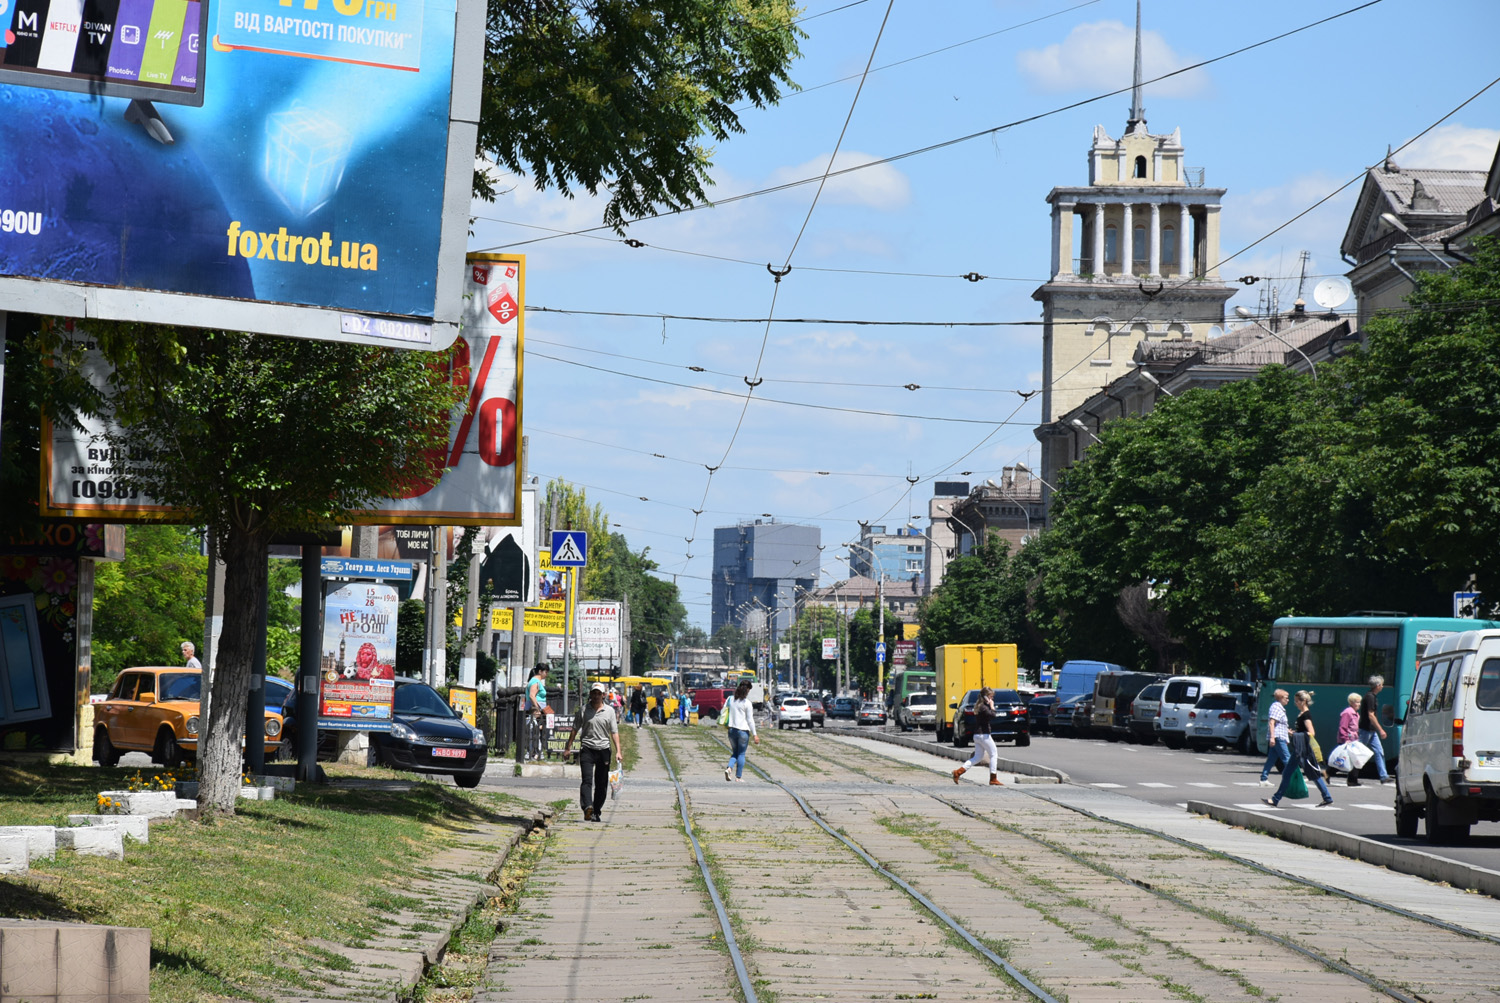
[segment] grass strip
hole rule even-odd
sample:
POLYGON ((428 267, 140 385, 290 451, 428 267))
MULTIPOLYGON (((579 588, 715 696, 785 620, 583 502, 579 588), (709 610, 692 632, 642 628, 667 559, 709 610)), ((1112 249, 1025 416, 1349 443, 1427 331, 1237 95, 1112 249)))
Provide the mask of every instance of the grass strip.
MULTIPOLYGON (((124 861, 61 852, 53 861, 37 861, 29 876, 0 879, 0 916, 151 928, 151 1003, 207 1003, 224 998, 261 999, 277 988, 319 989, 312 971, 328 969, 327 955, 308 946, 314 940, 359 947, 378 935, 401 935, 388 914, 420 908, 424 903, 410 895, 421 864, 475 823, 512 821, 524 803, 502 794, 463 791, 403 775, 400 787, 303 787, 272 802, 240 801, 236 815, 205 824, 181 821, 154 824, 149 845, 128 844, 124 861)), ((91 812, 95 793, 113 780, 105 770, 38 765, 0 767, 0 805, 15 824, 57 824, 70 812, 91 812)))

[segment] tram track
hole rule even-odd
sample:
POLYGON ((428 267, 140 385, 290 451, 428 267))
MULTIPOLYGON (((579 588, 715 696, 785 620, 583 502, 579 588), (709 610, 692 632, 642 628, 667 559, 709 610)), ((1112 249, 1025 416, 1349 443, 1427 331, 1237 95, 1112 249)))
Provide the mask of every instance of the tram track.
MULTIPOLYGON (((1211 907, 1163 887, 1161 883, 1102 862, 1095 853, 1080 852, 1019 825, 979 812, 960 802, 881 775, 880 771, 913 771, 943 777, 947 772, 900 762, 811 736, 796 736, 791 744, 801 747, 798 754, 811 754, 841 769, 939 803, 973 821, 1005 831, 1089 869, 1111 881, 1131 887, 1216 924, 1227 926, 1290 950, 1323 967, 1358 981, 1386 997, 1408 1003, 1428 1003, 1436 999, 1493 998, 1495 985, 1463 987, 1450 994, 1416 991, 1369 970, 1372 965, 1354 965, 1308 943, 1300 933, 1308 924, 1296 917, 1282 925, 1300 931, 1298 936, 1284 936, 1267 929, 1265 923, 1230 914, 1222 907, 1211 907), (856 762, 850 755, 867 757, 875 762, 856 762)), ((1447 935, 1460 958, 1483 958, 1486 947, 1500 942, 1493 936, 1407 910, 1351 891, 1297 876, 1236 856, 1213 851, 1166 833, 1104 817, 1077 805, 1062 803, 1027 785, 1008 788, 1015 793, 1068 811, 1086 820, 1153 841, 1164 841, 1186 850, 1221 870, 1228 866, 1249 869, 1268 881, 1291 883, 1316 896, 1340 897, 1352 905, 1380 910, 1406 924, 1447 935)), ((1351 931, 1356 942, 1381 927, 1356 923, 1351 931)), ((1442 979, 1440 966, 1430 973, 1442 979)), ((768 781, 786 787, 767 774, 768 781)), ((1154 855, 1137 853, 1136 859, 1154 855)))

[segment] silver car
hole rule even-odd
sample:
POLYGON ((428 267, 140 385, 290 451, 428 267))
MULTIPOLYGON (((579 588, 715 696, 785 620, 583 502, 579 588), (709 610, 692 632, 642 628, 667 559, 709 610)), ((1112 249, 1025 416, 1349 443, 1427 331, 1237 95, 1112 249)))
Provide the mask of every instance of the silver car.
POLYGON ((1220 744, 1235 748, 1242 752, 1250 752, 1251 729, 1254 713, 1248 694, 1236 692, 1205 694, 1189 712, 1185 726, 1185 739, 1189 747, 1201 752, 1220 744))
POLYGON ((1157 739, 1156 731, 1157 725, 1156 720, 1164 687, 1162 682, 1148 686, 1139 692, 1132 702, 1130 720, 1128 741, 1154 745, 1157 739))

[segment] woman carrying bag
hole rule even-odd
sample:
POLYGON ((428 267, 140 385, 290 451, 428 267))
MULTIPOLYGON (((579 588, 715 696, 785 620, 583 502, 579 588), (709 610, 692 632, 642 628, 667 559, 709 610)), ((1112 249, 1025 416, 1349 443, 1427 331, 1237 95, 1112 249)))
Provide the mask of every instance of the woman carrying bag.
POLYGON ((1291 739, 1291 759, 1284 773, 1280 787, 1272 797, 1262 800, 1267 806, 1278 807, 1282 796, 1298 797, 1295 791, 1296 781, 1301 779, 1305 797, 1305 781, 1310 780, 1315 782, 1323 799, 1317 807, 1327 807, 1333 804, 1331 792, 1324 778, 1322 767, 1312 750, 1316 731, 1312 723, 1310 711, 1313 696, 1307 691, 1298 691, 1293 698, 1298 713, 1291 739))

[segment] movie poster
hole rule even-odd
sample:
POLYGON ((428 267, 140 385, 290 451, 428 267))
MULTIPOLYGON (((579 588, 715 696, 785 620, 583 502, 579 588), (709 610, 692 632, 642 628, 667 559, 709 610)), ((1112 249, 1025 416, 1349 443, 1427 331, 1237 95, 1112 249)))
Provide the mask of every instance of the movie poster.
POLYGON ((325 606, 320 681, 319 728, 386 732, 390 729, 394 691, 398 595, 396 587, 377 582, 365 581, 325 586, 325 606))

